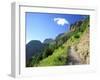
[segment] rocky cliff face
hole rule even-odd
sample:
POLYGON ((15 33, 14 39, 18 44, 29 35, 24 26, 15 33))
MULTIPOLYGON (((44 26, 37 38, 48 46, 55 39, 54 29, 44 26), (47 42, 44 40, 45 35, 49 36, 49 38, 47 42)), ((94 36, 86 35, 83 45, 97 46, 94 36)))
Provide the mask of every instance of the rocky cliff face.
POLYGON ((70 65, 74 65, 85 64, 89 64, 90 62, 90 53, 89 49, 90 51, 89 46, 89 29, 87 29, 81 36, 79 40, 79 42, 74 45, 71 45, 68 52, 68 63, 66 64, 70 65))
POLYGON ((90 60, 89 62, 90 54, 88 53, 90 53, 89 49, 90 51, 89 46, 89 30, 87 30, 83 35, 80 40, 80 41, 76 46, 77 52, 82 60, 83 63, 85 64, 89 64, 90 60))

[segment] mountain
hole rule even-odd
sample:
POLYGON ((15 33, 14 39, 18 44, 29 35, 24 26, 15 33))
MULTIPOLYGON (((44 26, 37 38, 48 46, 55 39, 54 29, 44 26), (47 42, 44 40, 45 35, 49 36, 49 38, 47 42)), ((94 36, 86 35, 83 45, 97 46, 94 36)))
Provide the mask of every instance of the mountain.
POLYGON ((64 34, 65 33, 60 33, 56 38, 56 40, 61 38, 64 34))
POLYGON ((73 24, 71 24, 70 29, 70 31, 74 31, 79 28, 80 28, 82 24, 84 21, 80 20, 81 21, 78 21, 73 24))
POLYGON ((50 38, 47 39, 45 39, 43 43, 46 44, 52 43, 56 41, 50 38))
POLYGON ((26 46, 26 59, 27 61, 33 57, 31 56, 36 56, 40 54, 42 51, 44 47, 44 46, 40 41, 36 40, 33 40, 29 42, 26 46))

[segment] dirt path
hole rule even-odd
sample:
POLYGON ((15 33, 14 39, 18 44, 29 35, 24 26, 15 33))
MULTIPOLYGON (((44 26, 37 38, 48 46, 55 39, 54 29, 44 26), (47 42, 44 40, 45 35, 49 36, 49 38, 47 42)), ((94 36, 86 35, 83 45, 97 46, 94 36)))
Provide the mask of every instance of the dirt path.
POLYGON ((68 63, 66 64, 71 65, 75 65, 82 64, 81 58, 79 56, 76 52, 74 48, 75 47, 71 47, 69 50, 68 57, 68 63))

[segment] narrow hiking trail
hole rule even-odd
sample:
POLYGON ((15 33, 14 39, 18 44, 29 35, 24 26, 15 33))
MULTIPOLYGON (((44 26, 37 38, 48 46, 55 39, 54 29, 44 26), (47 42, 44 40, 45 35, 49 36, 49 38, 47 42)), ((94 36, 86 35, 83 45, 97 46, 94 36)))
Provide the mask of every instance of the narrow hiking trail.
POLYGON ((76 52, 74 48, 75 47, 70 47, 68 54, 68 63, 66 64, 71 65, 75 65, 82 64, 82 61, 80 57, 76 52))

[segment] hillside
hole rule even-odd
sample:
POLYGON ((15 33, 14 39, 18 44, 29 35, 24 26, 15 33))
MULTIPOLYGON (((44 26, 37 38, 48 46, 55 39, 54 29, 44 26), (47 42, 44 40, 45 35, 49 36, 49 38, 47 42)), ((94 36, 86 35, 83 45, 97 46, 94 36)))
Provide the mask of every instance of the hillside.
POLYGON ((82 35, 78 43, 74 45, 72 45, 70 51, 69 49, 68 58, 68 64, 70 65, 74 64, 72 65, 79 64, 89 64, 89 60, 90 56, 89 51, 89 29, 86 29, 86 30, 82 35))
POLYGON ((41 43, 45 45, 44 46, 42 53, 36 57, 37 56, 33 56, 28 66, 53 66, 68 65, 72 65, 85 64, 89 64, 89 57, 90 59, 89 50, 89 16, 87 16, 87 18, 81 21, 78 21, 70 26, 70 31, 68 32, 62 33, 57 36, 55 40, 50 39, 46 39, 45 42, 44 40, 45 44, 43 43, 41 43))

